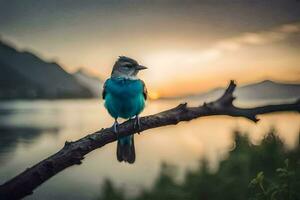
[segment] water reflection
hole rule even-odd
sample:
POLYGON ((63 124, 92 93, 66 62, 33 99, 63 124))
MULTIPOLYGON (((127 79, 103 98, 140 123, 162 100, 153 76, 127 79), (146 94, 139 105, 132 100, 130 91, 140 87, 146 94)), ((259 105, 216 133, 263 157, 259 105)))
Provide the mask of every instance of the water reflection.
POLYGON ((31 144, 37 141, 42 134, 57 134, 58 132, 58 128, 52 128, 44 129, 46 128, 26 127, 18 127, 0 126, 0 133, 1 137, 0 144, 0 161, 1 165, 4 165, 6 160, 13 155, 12 154, 17 147, 17 145, 23 145, 26 147, 30 147, 31 144))
MULTIPOLYGON (((33 196, 28 197, 25 199, 92 199, 98 195, 100 186, 105 178, 109 178, 118 186, 123 186, 128 194, 135 194, 145 187, 150 187, 158 173, 162 160, 178 166, 182 176, 186 168, 196 167, 200 158, 206 157, 214 168, 220 158, 224 157, 233 146, 232 131, 237 128, 248 132, 253 143, 258 143, 266 132, 273 126, 278 130, 279 135, 290 148, 295 145, 300 126, 300 115, 295 113, 280 113, 260 116, 261 120, 257 125, 245 119, 221 116, 198 119, 191 122, 184 122, 179 125, 149 130, 142 134, 136 136, 136 143, 137 159, 135 164, 130 166, 123 163, 118 163, 115 157, 116 144, 110 144, 87 155, 82 165, 72 167, 60 173, 48 181, 36 190, 33 196)), ((102 103, 97 100, 60 101, 9 102, 0 104, 0 183, 2 183, 35 163, 59 150, 63 146, 65 141, 76 140, 103 127, 109 127, 114 122, 104 109, 102 103)), ((174 106, 180 102, 163 100, 149 102, 142 115, 153 114, 174 106)))

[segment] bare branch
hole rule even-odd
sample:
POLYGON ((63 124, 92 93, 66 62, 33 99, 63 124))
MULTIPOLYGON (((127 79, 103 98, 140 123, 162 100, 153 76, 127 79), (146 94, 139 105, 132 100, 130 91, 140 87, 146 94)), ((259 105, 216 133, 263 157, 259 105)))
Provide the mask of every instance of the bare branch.
MULTIPOLYGON (((113 132, 112 128, 106 128, 84 137, 74 142, 66 142, 64 146, 61 150, 18 175, 0 186, 0 199, 19 199, 28 195, 32 194, 34 189, 61 171, 73 165, 80 165, 85 155, 94 150, 117 140, 116 136, 113 132)), ((222 115, 237 117, 244 117, 254 122, 258 122, 257 115, 274 112, 289 111, 293 111, 300 112, 300 101, 288 104, 272 105, 250 108, 238 108, 232 104, 235 98, 233 95, 236 85, 232 80, 224 93, 218 100, 196 107, 188 107, 186 103, 181 104, 174 108, 161 112, 157 114, 143 117, 140 119, 141 125, 141 130, 134 129, 134 122, 131 120, 126 121, 119 126, 119 133, 120 137, 126 136, 149 129, 170 125, 174 125, 182 121, 189 121, 193 119, 205 116, 222 115)))

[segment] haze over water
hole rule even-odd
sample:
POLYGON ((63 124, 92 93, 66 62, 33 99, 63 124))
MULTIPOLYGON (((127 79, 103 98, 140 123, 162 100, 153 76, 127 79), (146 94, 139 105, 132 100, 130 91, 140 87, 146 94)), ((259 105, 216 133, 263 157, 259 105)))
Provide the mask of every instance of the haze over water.
MULTIPOLYGON (((70 199, 74 200, 85 199, 92 199, 99 195, 102 182, 107 178, 120 187, 124 187, 127 194, 132 195, 137 194, 141 189, 150 187, 158 174, 162 161, 178 166, 181 176, 188 169, 194 169, 199 163, 199 159, 206 158, 210 161, 212 169, 216 169, 218 161, 226 156, 229 151, 234 148, 232 132, 237 129, 248 132, 253 143, 258 143, 265 133, 273 127, 278 131, 279 135, 284 141, 288 148, 292 148, 298 140, 300 124, 300 115, 295 113, 279 113, 260 116, 261 121, 255 124, 245 119, 220 116, 205 117, 188 122, 183 122, 176 126, 169 126, 145 131, 140 135, 135 135, 135 140, 137 159, 134 165, 119 163, 116 159, 116 143, 109 144, 87 155, 81 165, 70 167, 52 178, 41 186, 30 196, 24 199, 70 199)), ((0 154, 0 184, 46 157, 56 152, 63 147, 65 141, 73 141, 102 128, 111 126, 113 121, 104 109, 102 100, 63 100, 59 101, 18 101, 2 103, 0 107, 0 125, 1 129, 0 154)), ((174 100, 158 100, 150 101, 142 115, 153 114, 174 106, 181 102, 174 100)), ((198 105, 202 102, 192 101, 192 105, 198 105)), ((244 105, 251 105, 247 103, 239 102, 244 105)), ((258 103, 252 102, 251 106, 258 103)))

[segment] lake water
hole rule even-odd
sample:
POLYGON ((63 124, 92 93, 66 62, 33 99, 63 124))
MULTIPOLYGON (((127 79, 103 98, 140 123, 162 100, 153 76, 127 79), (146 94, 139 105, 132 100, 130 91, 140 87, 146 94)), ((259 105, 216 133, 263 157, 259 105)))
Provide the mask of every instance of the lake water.
MULTIPOLYGON (((247 131, 253 143, 258 143, 267 131, 274 127, 278 130, 278 134, 286 143, 288 148, 292 148, 297 143, 300 126, 300 115, 296 113, 280 113, 260 116, 261 122, 255 124, 245 119, 222 116, 207 117, 181 123, 175 126, 168 126, 145 131, 140 135, 135 135, 135 141, 137 158, 134 165, 117 162, 115 154, 116 143, 109 144, 87 155, 81 165, 71 167, 56 175, 41 186, 30 196, 24 199, 40 199, 47 200, 58 199, 71 200, 94 199, 99 195, 102 182, 107 178, 111 179, 117 186, 125 188, 128 195, 134 195, 144 188, 150 188, 159 171, 162 162, 174 164, 178 167, 181 176, 186 169, 192 169, 197 166, 200 158, 207 158, 210 162, 212 168, 216 168, 218 161, 224 157, 233 148, 232 131, 236 129, 247 131)), ((11 178, 42 159, 54 153, 63 147, 65 141, 76 140, 103 127, 108 127, 112 125, 113 121, 104 108, 101 100, 64 100, 62 101, 24 101, 4 102, 0 103, 0 184, 11 178)), ((177 105, 178 101, 163 100, 149 101, 143 115, 153 114, 177 105)), ((191 104, 201 104, 195 101, 191 104)))

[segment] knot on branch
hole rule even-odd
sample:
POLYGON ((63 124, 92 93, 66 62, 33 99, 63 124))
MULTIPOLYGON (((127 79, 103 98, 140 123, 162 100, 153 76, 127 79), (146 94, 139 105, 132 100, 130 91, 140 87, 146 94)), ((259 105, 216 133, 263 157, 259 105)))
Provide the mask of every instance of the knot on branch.
POLYGON ((208 103, 204 102, 203 105, 203 107, 209 110, 210 111, 215 111, 216 109, 213 102, 208 103))
POLYGON ((82 164, 81 160, 85 159, 83 158, 85 157, 79 154, 76 155, 72 156, 69 161, 73 164, 77 164, 78 165, 82 164))
POLYGON ((68 147, 74 142, 71 141, 65 141, 64 147, 68 147))
MULTIPOLYGON (((105 129, 103 128, 102 128, 98 131, 94 133, 100 133, 105 129)), ((92 135, 94 134, 89 134, 92 135)))
POLYGON ((95 134, 91 134, 87 136, 87 139, 94 142, 94 141, 98 141, 96 140, 102 137, 101 136, 103 135, 103 132, 104 128, 103 128, 99 131, 95 132, 95 134))
POLYGON ((79 159, 74 159, 76 158, 72 159, 71 158, 71 163, 74 164, 78 165, 82 164, 82 161, 79 159))
POLYGON ((247 118, 255 123, 256 123, 261 120, 257 118, 256 115, 252 115, 250 116, 246 116, 246 118, 247 118))
POLYGON ((186 102, 184 103, 179 104, 177 107, 174 108, 177 110, 186 111, 187 109, 187 103, 186 102))

